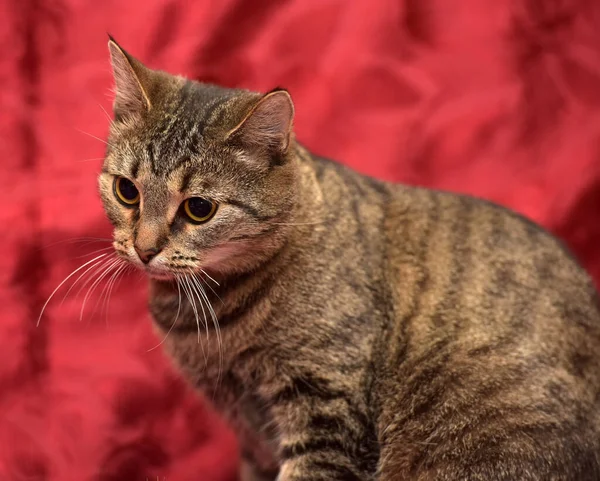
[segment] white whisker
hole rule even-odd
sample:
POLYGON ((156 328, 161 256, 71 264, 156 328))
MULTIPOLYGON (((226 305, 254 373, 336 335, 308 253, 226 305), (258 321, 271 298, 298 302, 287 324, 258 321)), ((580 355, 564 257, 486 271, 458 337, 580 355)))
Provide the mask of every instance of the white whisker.
POLYGON ((89 253, 83 254, 85 255, 78 256, 75 258, 83 258, 88 256, 93 255, 97 253, 113 249, 113 246, 109 246, 107 247, 95 250, 89 253))
POLYGON ((93 269, 94 270, 91 274, 81 285, 74 297, 79 297, 83 289, 84 289, 92 282, 96 279, 97 274, 116 258, 114 255, 104 259, 101 263, 96 264, 93 269))
MULTIPOLYGON (((191 272, 191 277, 187 277, 188 280, 191 287, 196 294, 202 311, 204 320, 204 324, 206 332, 207 343, 210 341, 209 336, 208 323, 205 308, 204 310, 203 298, 200 292, 197 287, 197 282, 194 276, 191 272)), ((210 344, 208 344, 208 345, 210 349, 210 344)))
POLYGON ((82 321, 86 303, 88 299, 93 293, 99 284, 112 270, 114 268, 123 260, 118 258, 114 260, 106 267, 92 284, 88 290, 84 298, 80 312, 79 320, 82 321))
POLYGON ((220 284, 214 279, 204 270, 200 268, 200 270, 204 275, 218 286, 220 286, 220 284))
POLYGON ((200 342, 200 327, 198 315, 197 307, 193 299, 189 290, 185 276, 181 277, 182 283, 182 287, 191 306, 195 317, 198 330, 198 342, 200 342))
POLYGON ((96 242, 108 242, 112 243, 113 240, 108 238, 86 237, 82 237, 80 238, 75 238, 65 239, 48 244, 41 247, 41 249, 46 249, 60 244, 69 243, 77 243, 90 244, 96 242))
POLYGON ((268 224, 272 225, 291 226, 297 226, 316 225, 325 223, 325 219, 320 221, 311 222, 283 223, 271 222, 268 224))
POLYGON ((43 306, 35 327, 39 326, 40 321, 47 306, 50 301, 54 295, 66 281, 82 269, 91 263, 102 257, 106 256, 108 254, 102 254, 87 262, 75 270, 64 279, 54 290, 43 306))
POLYGON ((210 313, 213 320, 217 317, 214 310, 199 279, 196 275, 197 274, 192 273, 192 277, 195 281, 195 283, 198 288, 200 293, 207 304, 210 313))
MULTIPOLYGON (((116 268, 103 289, 102 290, 99 299, 102 299, 104 295, 102 307, 105 313, 105 323, 108 327, 108 310, 110 298, 115 281, 127 265, 123 259, 121 262, 116 268)), ((97 306, 97 303, 94 309, 94 313, 97 306)))
POLYGON ((104 113, 110 124, 114 123, 112 118, 106 110, 99 101, 98 104, 101 109, 104 113))
POLYGON ((104 160, 104 157, 100 157, 102 158, 92 158, 79 160, 76 162, 84 162, 99 161, 104 160))
MULTIPOLYGON (((215 393, 218 388, 221 380, 221 376, 223 368, 223 357, 222 340, 219 323, 216 314, 204 289, 201 283, 201 279, 194 274, 192 274, 201 293, 204 299, 211 314, 212 321, 215 328, 217 339, 217 344, 219 359, 219 368, 218 372, 215 393)), ((209 284, 205 282, 207 286, 209 284)))
MULTIPOLYGON (((201 277, 203 276, 198 276, 201 281, 206 285, 219 300, 224 306, 224 302, 218 294, 208 282, 201 277)), ((200 270, 203 274, 207 275, 201 268, 200 270)))
POLYGON ((200 325, 198 312, 192 291, 190 287, 188 278, 184 275, 182 278, 182 285, 194 312, 195 317, 198 331, 198 343, 200 344, 205 362, 205 366, 207 363, 207 357, 204 351, 203 345, 200 341, 200 325))
POLYGON ((178 307, 176 315, 167 333, 162 341, 158 344, 152 348, 147 351, 148 352, 149 352, 159 347, 165 342, 176 323, 179 317, 180 312, 181 308, 181 292, 180 281, 178 277, 176 277, 175 280, 177 284, 178 292, 178 307))
MULTIPOLYGON (((68 296, 71 291, 79 281, 94 269, 99 267, 103 265, 110 260, 110 258, 106 259, 99 259, 94 263, 84 270, 84 272, 79 276, 77 278, 71 285, 63 297, 60 304, 62 306, 65 300, 68 296)), ((81 291, 81 287, 80 289, 79 293, 81 291)))
MULTIPOLYGON (((111 273, 111 271, 119 265, 119 258, 113 258, 108 260, 104 265, 95 271, 94 275, 88 278, 80 290, 91 282, 92 283, 88 291, 84 297, 82 308, 84 307, 87 300, 95 290, 102 280, 111 273)), ((105 284, 102 289, 98 298, 94 306, 94 309, 92 315, 96 312, 99 303, 107 287, 107 284, 105 284)), ((80 311, 80 321, 82 314, 80 311)))
POLYGON ((101 138, 89 133, 84 131, 77 128, 75 128, 75 130, 99 141, 109 146, 110 146, 109 142, 108 142, 105 140, 101 139, 101 138))

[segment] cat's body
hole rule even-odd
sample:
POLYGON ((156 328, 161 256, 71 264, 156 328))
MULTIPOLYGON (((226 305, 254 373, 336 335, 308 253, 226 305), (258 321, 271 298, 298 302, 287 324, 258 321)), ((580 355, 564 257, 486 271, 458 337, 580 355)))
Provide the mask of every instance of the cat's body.
POLYGON ((115 128, 100 184, 107 211, 116 228, 116 246, 124 257, 158 241, 163 262, 177 273, 185 268, 206 269, 194 279, 176 283, 162 278, 164 271, 151 281, 150 307, 166 349, 188 378, 227 417, 238 434, 245 460, 243 480, 298 481, 337 480, 600 480, 600 317, 597 294, 589 277, 555 240, 535 225, 502 208, 468 197, 379 182, 312 155, 288 136, 292 118, 281 92, 263 96, 203 86, 148 71, 113 44, 113 63, 122 92, 120 116, 126 104, 135 112, 115 128), (193 174, 207 192, 214 188, 216 171, 222 200, 214 221, 192 227, 179 223, 177 201, 171 209, 168 190, 184 190, 193 174), (122 213, 111 198, 111 178, 133 168, 145 205, 122 213), (191 135, 182 131, 176 143, 165 121, 192 112, 195 105, 202 132, 209 132, 190 154, 185 150, 191 135), (145 90, 135 105, 135 85, 125 83, 121 55, 128 60, 145 90), (213 308, 221 329, 210 324, 209 305, 213 308), (162 166, 153 153, 161 150, 169 153, 162 166), (260 135, 266 135, 268 147, 258 149, 260 135), (159 218, 174 215, 165 228, 159 218), (173 156, 185 158, 184 164, 172 162, 173 156), (158 99, 144 106, 146 95, 158 99), (239 192, 243 200, 229 198, 239 192))

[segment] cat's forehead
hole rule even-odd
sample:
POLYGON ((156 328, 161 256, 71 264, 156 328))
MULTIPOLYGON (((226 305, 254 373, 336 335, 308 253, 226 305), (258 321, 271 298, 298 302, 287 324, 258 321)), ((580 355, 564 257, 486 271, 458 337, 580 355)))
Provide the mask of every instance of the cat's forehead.
POLYGON ((151 165, 154 172, 165 173, 179 167, 181 163, 198 156, 206 145, 217 140, 235 119, 244 95, 239 91, 186 81, 175 93, 156 105, 138 131, 140 148, 145 150, 144 157, 151 165))
POLYGON ((253 95, 245 91, 230 89, 188 81, 184 81, 180 87, 164 95, 142 120, 125 126, 116 126, 110 140, 110 155, 107 159, 124 175, 123 171, 128 171, 133 178, 142 171, 148 171, 157 176, 170 176, 184 167, 193 164, 195 168, 200 168, 206 149, 224 136, 225 132, 239 121, 240 114, 253 95))

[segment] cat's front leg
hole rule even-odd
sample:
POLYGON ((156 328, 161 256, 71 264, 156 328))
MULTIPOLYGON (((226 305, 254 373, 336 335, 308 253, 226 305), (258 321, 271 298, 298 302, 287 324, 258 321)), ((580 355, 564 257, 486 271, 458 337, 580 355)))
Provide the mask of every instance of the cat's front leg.
MULTIPOLYGON (((276 420, 280 434, 279 448, 277 456, 280 462, 280 473, 276 481, 371 481, 376 468, 378 455, 375 448, 372 453, 367 446, 370 437, 367 432, 369 428, 365 416, 356 409, 348 410, 349 403, 335 397, 335 393, 323 394, 323 404, 313 397, 308 404, 304 398, 298 403, 286 401, 275 408, 277 412, 276 420)), ((302 393, 290 391, 290 396, 302 396, 302 393)))

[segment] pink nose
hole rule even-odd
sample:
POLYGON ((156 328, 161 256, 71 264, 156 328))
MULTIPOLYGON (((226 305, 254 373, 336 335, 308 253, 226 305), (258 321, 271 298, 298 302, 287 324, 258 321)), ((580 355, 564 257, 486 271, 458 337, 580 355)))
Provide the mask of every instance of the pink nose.
POLYGON ((148 264, 152 258, 154 258, 160 251, 159 249, 155 248, 151 248, 143 250, 138 247, 139 246, 134 246, 134 248, 138 255, 140 259, 144 264, 148 264))

